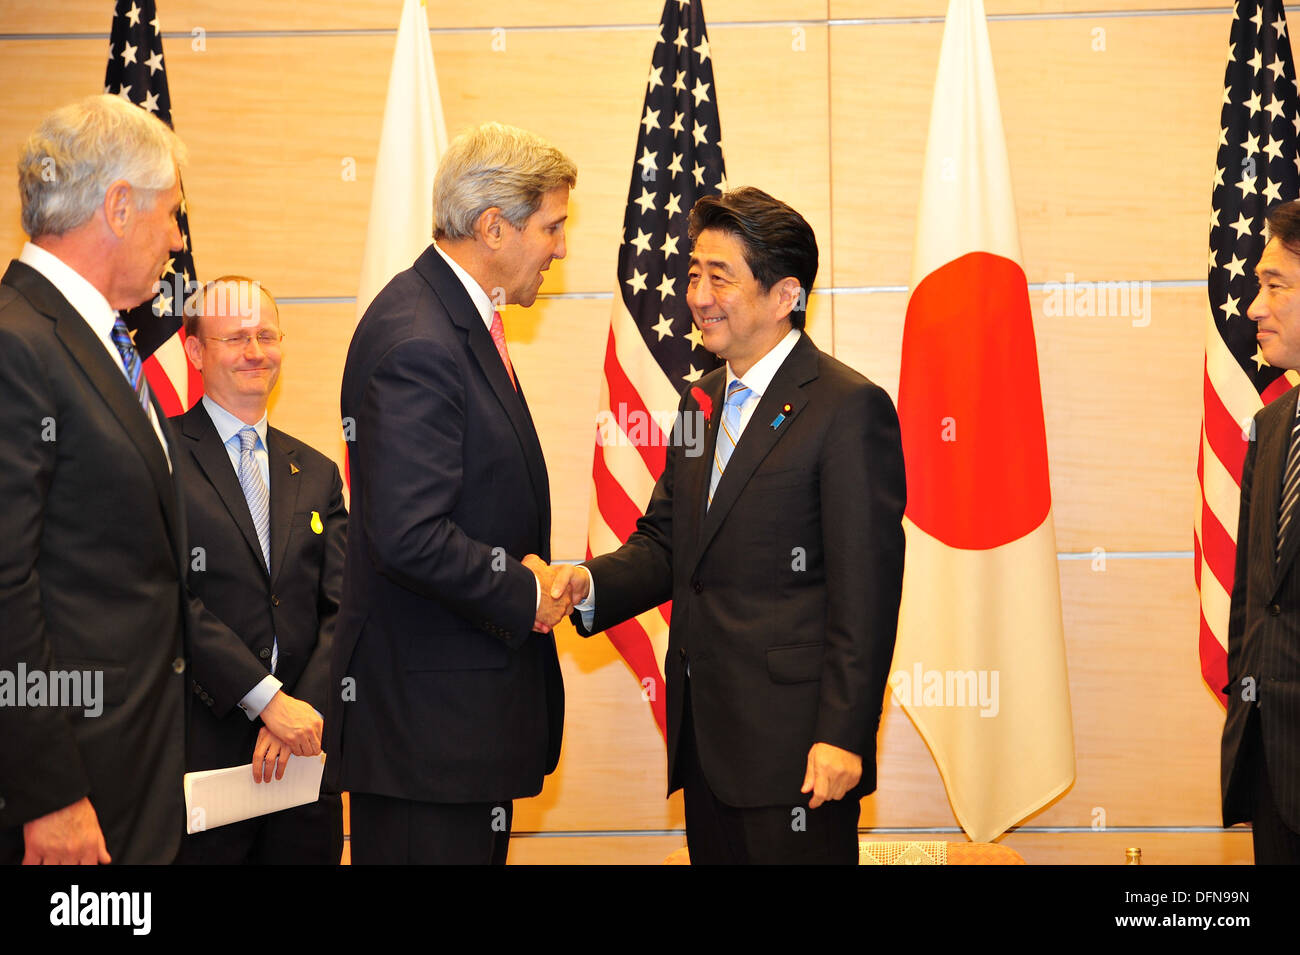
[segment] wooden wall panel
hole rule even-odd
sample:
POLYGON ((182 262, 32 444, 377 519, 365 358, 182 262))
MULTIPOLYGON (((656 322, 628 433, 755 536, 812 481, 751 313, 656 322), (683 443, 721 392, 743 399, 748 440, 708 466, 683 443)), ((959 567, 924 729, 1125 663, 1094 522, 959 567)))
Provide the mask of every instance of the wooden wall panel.
MULTIPOLYGON (((403 0, 323 0, 269 4, 256 0, 158 0, 160 24, 165 33, 188 33, 196 27, 209 31, 361 30, 396 31, 403 0)), ((606 0, 567 0, 563 3, 537 0, 427 0, 427 14, 431 30, 551 27, 600 25, 657 24, 664 5, 660 0, 640 0, 611 3, 606 0)), ((112 8, 101 0, 64 0, 57 4, 44 4, 29 0, 6 0, 10 8, 0 14, 0 33, 108 33, 112 8)), ((707 0, 705 11, 707 23, 801 20, 825 20, 827 0, 707 0)))
MULTIPOLYGON (((990 17, 1025 15, 1062 15, 1099 12, 1156 14, 1191 9, 1203 9, 1212 5, 1202 0, 984 0, 986 14, 990 17)), ((948 0, 909 0, 904 11, 888 0, 827 0, 830 19, 862 18, 867 19, 897 19, 927 17, 943 17, 948 7, 948 0)), ((1229 12, 1226 8, 1222 16, 1226 24, 1229 18, 1229 12)))
MULTIPOLYGON (((402 6, 401 0, 319 0, 313 3, 267 4, 258 0, 160 0, 160 24, 165 33, 188 33, 196 27, 211 31, 349 30, 395 30, 402 6)), ((604 0, 568 0, 563 5, 541 0, 428 0, 427 9, 431 29, 484 29, 657 23, 664 5, 656 0, 612 4, 604 0)), ((705 12, 708 23, 842 19, 901 20, 945 15, 947 0, 910 0, 904 9, 889 0, 706 0, 705 12)), ((65 0, 55 5, 30 0, 11 0, 0 14, 0 33, 44 34, 107 33, 111 14, 102 0, 65 0)), ((992 17, 1022 14, 1026 15, 1202 9, 1210 5, 1203 0, 985 0, 986 12, 992 17)), ((1226 43, 1228 13, 1222 15, 1226 43)))
MULTIPOLYGON (((1186 17, 996 21, 989 26, 1015 192, 1025 266, 1030 281, 1065 281, 1068 272, 1080 279, 1194 279, 1204 277, 1208 231, 1206 225, 1222 88, 1226 25, 1220 15, 1186 17), (1106 51, 1091 50, 1093 28, 1106 30, 1106 51)), ((835 275, 836 285, 905 285, 909 282, 920 177, 943 24, 834 27, 831 38, 835 275)))
MULTIPOLYGON (((287 336, 283 342, 281 376, 270 406, 267 419, 276 427, 295 436, 334 460, 343 474, 345 455, 340 416, 340 388, 346 352, 355 324, 354 308, 351 304, 319 303, 281 303, 279 307, 281 326, 287 336)), ((276 291, 268 282, 267 286, 275 295, 276 291)))
POLYGON ((1097 807, 1105 811, 1107 826, 1220 825, 1219 758, 1224 712, 1201 678, 1195 635, 1199 622, 1191 560, 1109 560, 1100 571, 1089 561, 1065 561, 1060 564, 1079 772, 1077 784, 1062 800, 1034 820, 1034 825, 1089 825, 1097 807))
MULTIPOLYGON (((1204 288, 1150 288, 1150 322, 1133 314, 1082 317, 1044 314, 1050 291, 1031 289, 1051 472, 1058 551, 1090 551, 1095 547, 1117 550, 1189 551, 1196 503, 1196 461, 1200 422, 1200 396, 1207 301, 1204 288)), ((837 357, 869 376, 896 397, 907 295, 901 292, 866 295, 835 295, 835 340, 837 357)))
POLYGON ((15 166, 21 146, 42 118, 53 109, 86 95, 102 90, 107 43, 99 40, 66 40, 56 41, 0 40, 0 88, 6 91, 0 111, 0 241, 6 254, 16 256, 26 238, 20 227, 20 207, 15 166))

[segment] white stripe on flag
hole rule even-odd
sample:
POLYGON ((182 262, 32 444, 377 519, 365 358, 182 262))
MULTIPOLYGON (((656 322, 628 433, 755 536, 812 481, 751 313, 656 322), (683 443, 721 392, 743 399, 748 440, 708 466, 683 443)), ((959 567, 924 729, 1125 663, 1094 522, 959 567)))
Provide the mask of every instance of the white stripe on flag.
MULTIPOLYGON (((1230 596, 1207 566, 1202 566, 1200 593, 1200 603, 1205 620, 1216 639, 1226 650, 1227 642, 1227 628, 1230 612, 1230 596)), ((1216 692, 1219 687, 1212 687, 1216 692)))
POLYGON ((1238 526, 1240 493, 1239 485, 1214 453, 1207 440, 1204 446, 1203 474, 1204 498, 1211 512, 1218 520, 1235 544, 1238 526))
POLYGON ((1207 321, 1206 348, 1206 370, 1213 388, 1223 405, 1240 425, 1247 424, 1250 418, 1264 406, 1262 400, 1219 334, 1208 305, 1205 312, 1207 321))
POLYGON ((620 294, 616 291, 611 319, 615 342, 616 359, 648 410, 652 412, 675 411, 680 401, 680 396, 646 346, 632 316, 628 312, 620 294))

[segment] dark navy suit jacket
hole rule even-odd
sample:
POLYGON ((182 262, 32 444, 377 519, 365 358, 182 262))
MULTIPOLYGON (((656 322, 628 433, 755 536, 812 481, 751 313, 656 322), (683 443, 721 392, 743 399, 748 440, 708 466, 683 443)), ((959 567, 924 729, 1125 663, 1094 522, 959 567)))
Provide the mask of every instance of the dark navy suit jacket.
POLYGON ((342 385, 342 415, 349 443, 352 492, 344 589, 335 649, 334 686, 343 699, 326 767, 332 782, 344 789, 426 802, 491 802, 535 795, 559 759, 565 697, 553 637, 532 632, 537 600, 536 578, 518 561, 531 552, 548 561, 551 524, 548 478, 541 448, 524 396, 513 387, 489 333, 464 286, 432 245, 410 269, 396 276, 367 309, 350 344, 342 385))

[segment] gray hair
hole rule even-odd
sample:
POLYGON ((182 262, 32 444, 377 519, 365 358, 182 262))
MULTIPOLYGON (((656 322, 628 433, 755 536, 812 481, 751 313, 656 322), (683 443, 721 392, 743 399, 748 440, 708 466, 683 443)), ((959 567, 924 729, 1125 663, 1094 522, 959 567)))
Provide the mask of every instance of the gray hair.
POLYGON ((62 234, 87 222, 102 204, 110 184, 123 179, 138 191, 136 206, 143 209, 159 192, 175 185, 176 166, 185 163, 188 154, 182 141, 166 124, 142 108, 114 95, 100 94, 60 108, 47 115, 21 148, 18 164, 23 229, 32 238, 62 234))
POLYGON ((524 130, 494 122, 489 122, 464 132, 455 139, 439 164, 433 190, 435 238, 459 239, 473 237, 476 221, 488 208, 499 207, 504 218, 520 230, 541 205, 544 194, 564 185, 574 187, 578 171, 573 161, 544 139, 524 130))

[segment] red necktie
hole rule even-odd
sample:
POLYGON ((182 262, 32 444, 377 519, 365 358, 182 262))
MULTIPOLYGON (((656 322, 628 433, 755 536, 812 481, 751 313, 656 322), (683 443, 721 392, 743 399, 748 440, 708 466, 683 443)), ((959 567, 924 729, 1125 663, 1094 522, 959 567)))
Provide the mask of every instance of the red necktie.
POLYGON ((494 309, 490 333, 510 379, 512 385, 517 392, 517 385, 508 353, 502 319, 499 311, 494 309))

